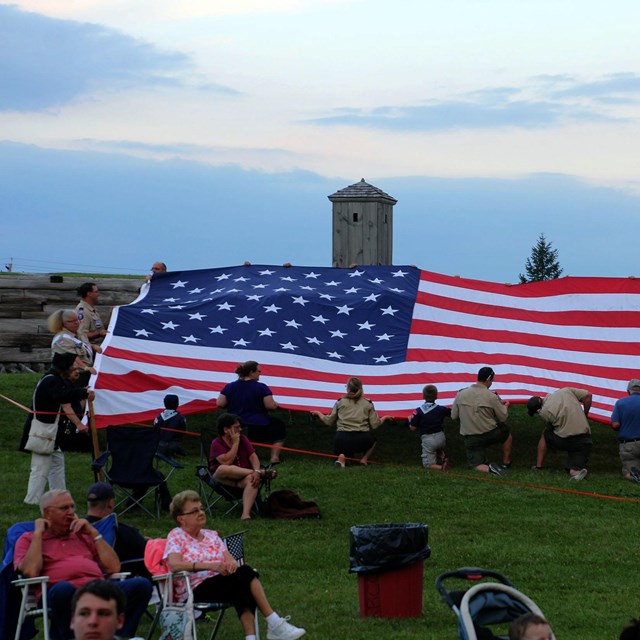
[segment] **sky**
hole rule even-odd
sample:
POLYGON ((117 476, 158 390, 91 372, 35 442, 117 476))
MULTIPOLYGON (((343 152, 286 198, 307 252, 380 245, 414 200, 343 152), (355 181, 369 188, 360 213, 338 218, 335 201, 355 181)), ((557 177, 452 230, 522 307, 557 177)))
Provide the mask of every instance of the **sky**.
POLYGON ((638 276, 636 225, 640 215, 640 42, 637 36, 640 13, 638 0, 535 0, 397 0, 68 0, 19 0, 0 4, 0 268, 29 272, 147 273, 152 262, 160 259, 176 270, 254 263, 331 266, 331 193, 364 179, 399 200, 394 209, 393 261, 449 275, 501 282, 516 282, 541 232, 557 251, 564 276, 638 276))

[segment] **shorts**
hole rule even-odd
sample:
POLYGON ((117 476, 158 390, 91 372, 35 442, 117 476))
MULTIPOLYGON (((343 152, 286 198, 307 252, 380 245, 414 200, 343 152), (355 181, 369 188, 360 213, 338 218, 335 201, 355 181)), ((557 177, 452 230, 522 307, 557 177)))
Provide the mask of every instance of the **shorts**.
POLYGON ((444 449, 446 442, 444 431, 434 433, 428 434, 424 434, 421 436, 422 450, 422 464, 425 468, 437 463, 437 452, 444 449))
POLYGON ((349 458, 356 457, 356 454, 368 451, 377 442, 372 433, 368 431, 337 431, 334 440, 334 453, 337 455, 343 454, 349 458))
POLYGON ((546 444, 550 449, 564 451, 568 453, 565 469, 569 470, 573 469, 578 470, 586 467, 593 446, 591 434, 587 433, 563 438, 556 435, 552 429, 546 429, 543 434, 546 444))
POLYGON ((261 425, 243 424, 243 428, 247 430, 248 437, 251 442, 270 444, 283 442, 286 437, 286 427, 283 421, 274 417, 269 417, 269 423, 266 425, 261 425))
POLYGON ((481 434, 465 435, 464 440, 466 449, 467 459, 469 466, 474 468, 482 464, 487 464, 488 461, 485 455, 485 449, 489 446, 495 444, 502 444, 507 440, 510 434, 509 427, 505 424, 499 424, 492 430, 481 434))
POLYGON ((633 467, 640 468, 640 441, 635 441, 633 442, 619 443, 619 454, 622 465, 622 471, 623 475, 628 475, 633 467))

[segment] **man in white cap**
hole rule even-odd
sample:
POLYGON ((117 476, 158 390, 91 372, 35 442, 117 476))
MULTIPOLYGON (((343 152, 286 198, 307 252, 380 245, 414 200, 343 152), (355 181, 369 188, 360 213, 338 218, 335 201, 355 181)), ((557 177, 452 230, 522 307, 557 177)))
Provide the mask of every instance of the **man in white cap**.
POLYGON ((611 418, 612 428, 616 431, 619 442, 619 453, 622 466, 622 473, 625 478, 634 482, 640 483, 640 379, 631 379, 627 386, 628 396, 621 398, 615 403, 611 418))

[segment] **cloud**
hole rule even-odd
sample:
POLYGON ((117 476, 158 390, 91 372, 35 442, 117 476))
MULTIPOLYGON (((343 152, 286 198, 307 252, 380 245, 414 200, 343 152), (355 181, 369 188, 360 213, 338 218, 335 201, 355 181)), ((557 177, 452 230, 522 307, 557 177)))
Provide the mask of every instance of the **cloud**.
POLYGON ((415 105, 402 105, 382 106, 370 109, 361 109, 350 106, 337 109, 326 115, 306 121, 307 123, 326 126, 343 125, 395 131, 421 131, 476 130, 512 127, 526 129, 546 128, 566 123, 615 121, 624 123, 625 118, 606 108, 636 102, 640 97, 640 75, 632 73, 620 73, 606 76, 596 81, 581 82, 566 74, 533 76, 531 85, 519 87, 487 87, 442 100, 431 100, 415 105))
MULTIPOLYGON (((147 86, 182 86, 195 80, 188 75, 192 68, 191 58, 180 52, 166 51, 112 29, 93 24, 57 19, 22 11, 11 5, 0 5, 0 110, 38 111, 64 104, 83 94, 99 88, 137 88, 147 86)), ((233 92, 232 89, 209 83, 195 88, 221 92, 233 92)))
MULTIPOLYGON (((246 260, 263 264, 292 263, 313 266, 331 265, 331 205, 327 196, 363 177, 330 178, 302 171, 268 173, 173 159, 158 161, 112 153, 56 151, 7 142, 0 144, 0 265, 14 256, 17 270, 26 270, 24 259, 49 260, 41 269, 62 270, 52 263, 90 262, 120 273, 133 271, 144 275, 152 261, 161 259, 177 270, 239 264, 246 260), (89 259, 80 259, 65 240, 69 229, 77 229, 78 220, 100 220, 89 259)), ((499 282, 515 282, 541 231, 552 242, 567 276, 625 276, 638 271, 635 228, 640 212, 640 195, 612 188, 595 186, 568 175, 539 174, 512 179, 365 176, 366 180, 399 200, 394 209, 394 264, 412 264, 436 272, 499 282)))

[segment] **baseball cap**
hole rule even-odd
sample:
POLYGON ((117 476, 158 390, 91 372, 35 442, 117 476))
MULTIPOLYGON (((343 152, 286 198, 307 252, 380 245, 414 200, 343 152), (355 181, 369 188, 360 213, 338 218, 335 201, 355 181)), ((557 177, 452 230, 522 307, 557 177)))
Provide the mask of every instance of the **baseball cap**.
POLYGON ((631 379, 628 384, 627 387, 627 391, 629 392, 633 389, 640 389, 640 379, 631 379))
POLYGON ((495 374, 494 370, 489 366, 485 366, 478 371, 477 380, 483 382, 494 378, 495 374))
POLYGON ((537 396, 532 396, 527 402, 527 411, 529 416, 535 415, 542 406, 542 399, 537 396))
POLYGON ((109 483, 103 482, 97 482, 92 485, 88 490, 87 499, 89 501, 94 501, 105 500, 115 498, 115 494, 113 488, 109 483))

